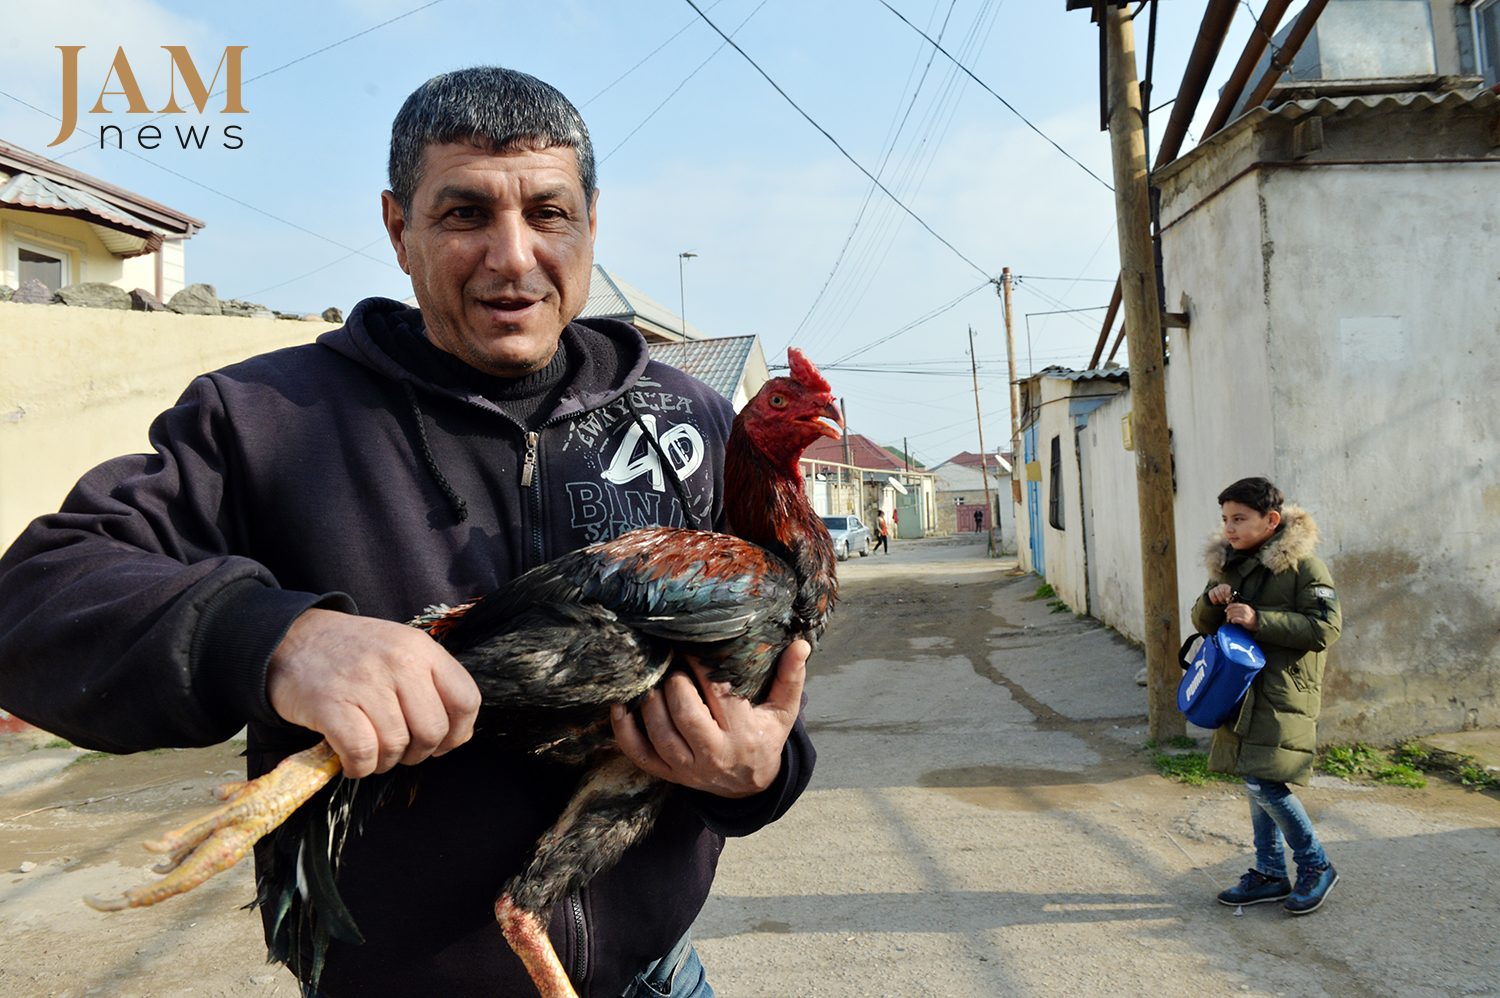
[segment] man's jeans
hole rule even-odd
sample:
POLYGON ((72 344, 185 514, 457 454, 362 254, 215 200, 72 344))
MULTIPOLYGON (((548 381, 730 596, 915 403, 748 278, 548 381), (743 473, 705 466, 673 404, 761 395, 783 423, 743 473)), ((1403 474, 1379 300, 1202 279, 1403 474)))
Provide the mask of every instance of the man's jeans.
POLYGON ((1256 853, 1256 869, 1266 876, 1279 878, 1288 876, 1283 843, 1291 847, 1296 868, 1300 870, 1323 867, 1328 862, 1306 811, 1286 784, 1246 777, 1245 781, 1249 798, 1256 853))
POLYGON ((667 955, 647 966, 624 992, 621 998, 714 998, 714 992, 708 983, 699 958, 688 936, 684 935, 667 955))
MULTIPOLYGON (((685 935, 666 956, 648 965, 626 989, 620 998, 714 998, 714 992, 707 982, 703 968, 689 937, 685 935)), ((321 998, 318 994, 302 984, 302 998, 321 998)))

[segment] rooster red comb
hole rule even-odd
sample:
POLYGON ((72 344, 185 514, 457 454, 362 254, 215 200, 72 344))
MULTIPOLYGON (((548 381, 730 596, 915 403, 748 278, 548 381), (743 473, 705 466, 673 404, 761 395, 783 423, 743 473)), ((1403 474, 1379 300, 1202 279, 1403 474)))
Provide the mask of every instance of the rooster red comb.
POLYGON ((790 347, 788 351, 789 366, 792 379, 808 389, 819 392, 831 392, 831 387, 815 366, 798 348, 790 347))

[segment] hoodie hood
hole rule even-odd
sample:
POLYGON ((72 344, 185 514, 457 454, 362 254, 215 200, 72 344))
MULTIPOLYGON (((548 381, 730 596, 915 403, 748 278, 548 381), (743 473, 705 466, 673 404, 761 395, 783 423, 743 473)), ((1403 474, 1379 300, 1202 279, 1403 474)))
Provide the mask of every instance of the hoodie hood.
MULTIPOLYGON (((1295 504, 1283 505, 1281 523, 1276 532, 1255 551, 1246 556, 1256 559, 1274 574, 1295 568, 1302 559, 1314 553, 1320 538, 1317 526, 1310 513, 1295 504)), ((1210 534, 1205 549, 1205 563, 1213 580, 1223 581, 1226 567, 1237 551, 1228 543, 1222 526, 1210 534)))
MULTIPOLYGON (((643 374, 650 359, 645 339, 636 328, 614 319, 593 318, 573 321, 563 330, 560 346, 579 362, 571 387, 548 417, 549 421, 605 406, 622 396, 643 374)), ((320 336, 316 342, 392 380, 410 385, 416 389, 492 408, 494 404, 472 389, 434 383, 407 369, 380 344, 393 336, 426 336, 421 310, 386 298, 368 298, 355 305, 344 326, 320 336)))

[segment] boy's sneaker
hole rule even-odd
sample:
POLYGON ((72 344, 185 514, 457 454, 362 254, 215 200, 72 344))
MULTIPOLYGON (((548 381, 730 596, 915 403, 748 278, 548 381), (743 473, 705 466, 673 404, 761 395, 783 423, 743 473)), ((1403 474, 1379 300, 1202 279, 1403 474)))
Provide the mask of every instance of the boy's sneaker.
POLYGON ((1320 868, 1299 870, 1296 887, 1287 901, 1285 909, 1293 915, 1307 914, 1315 910, 1322 904, 1328 893, 1339 881, 1339 876, 1331 863, 1320 868))
POLYGON ((1270 877, 1251 867, 1240 880, 1239 884, 1218 894, 1217 898, 1220 903, 1230 906, 1239 906, 1277 901, 1287 898, 1292 892, 1291 884, 1286 877, 1270 877))

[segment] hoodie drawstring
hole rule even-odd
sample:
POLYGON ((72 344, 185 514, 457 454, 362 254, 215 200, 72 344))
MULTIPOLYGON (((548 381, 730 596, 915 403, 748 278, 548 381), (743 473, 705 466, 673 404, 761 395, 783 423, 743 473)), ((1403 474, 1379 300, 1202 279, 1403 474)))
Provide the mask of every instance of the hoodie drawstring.
POLYGON ((441 470, 431 449, 422 412, 415 392, 409 381, 401 380, 401 384, 415 419, 421 451, 430 472, 439 488, 448 501, 459 523, 465 522, 468 515, 466 501, 451 484, 441 470))

